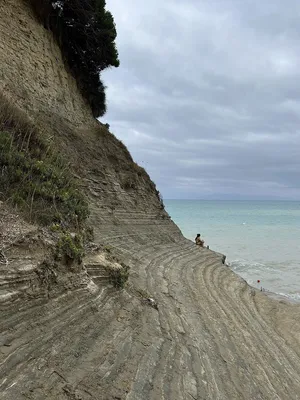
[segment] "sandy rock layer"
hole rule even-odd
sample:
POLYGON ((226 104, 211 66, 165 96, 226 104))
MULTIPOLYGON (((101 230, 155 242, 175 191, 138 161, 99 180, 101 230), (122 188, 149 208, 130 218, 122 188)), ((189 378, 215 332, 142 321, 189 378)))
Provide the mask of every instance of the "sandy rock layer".
MULTIPOLYGON (((200 249, 179 235, 168 237, 164 219, 161 227, 149 219, 146 225, 113 225, 100 228, 96 233, 102 244, 109 243, 113 252, 131 267, 130 281, 125 290, 114 289, 105 279, 92 280, 98 265, 93 260, 91 276, 82 280, 82 285, 59 294, 44 296, 13 302, 2 309, 0 341, 0 398, 9 400, 28 399, 136 400, 185 399, 299 399, 300 392, 299 306, 271 299, 251 288, 222 263, 222 255, 206 249, 200 249), (148 297, 154 298, 158 306, 158 311, 144 300, 148 297)), ((103 263, 99 260, 99 272, 103 263)))

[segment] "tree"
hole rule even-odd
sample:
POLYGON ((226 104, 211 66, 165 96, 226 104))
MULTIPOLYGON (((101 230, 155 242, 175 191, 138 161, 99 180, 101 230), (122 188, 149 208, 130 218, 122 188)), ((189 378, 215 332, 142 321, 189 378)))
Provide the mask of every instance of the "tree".
POLYGON ((112 14, 106 10, 106 4, 105 0, 30 0, 37 14, 47 28, 51 29, 59 44, 66 61, 75 78, 82 93, 92 108, 93 114, 96 117, 103 116, 106 110, 105 88, 101 80, 100 75, 103 70, 112 66, 119 67, 119 62, 118 53, 115 42, 117 35, 115 24, 112 14))

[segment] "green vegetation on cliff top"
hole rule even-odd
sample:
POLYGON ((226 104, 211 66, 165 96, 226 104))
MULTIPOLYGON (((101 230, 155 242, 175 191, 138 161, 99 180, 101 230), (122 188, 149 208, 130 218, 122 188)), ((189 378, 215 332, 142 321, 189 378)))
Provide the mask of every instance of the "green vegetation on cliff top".
POLYGON ((91 106, 94 116, 97 117, 104 115, 106 108, 105 88, 100 78, 100 74, 103 70, 112 66, 119 67, 119 61, 115 41, 117 34, 113 17, 111 13, 105 9, 106 5, 105 0, 30 0, 29 2, 37 15, 46 28, 52 31, 61 49, 63 55, 78 84, 82 94, 91 106))

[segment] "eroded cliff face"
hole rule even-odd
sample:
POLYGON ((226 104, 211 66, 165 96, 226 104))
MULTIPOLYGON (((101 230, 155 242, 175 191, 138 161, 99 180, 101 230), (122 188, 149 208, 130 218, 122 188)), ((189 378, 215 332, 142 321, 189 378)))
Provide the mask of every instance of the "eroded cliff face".
POLYGON ((155 187, 145 172, 135 164, 125 146, 104 128, 92 117, 91 110, 81 96, 74 80, 64 63, 60 50, 53 38, 51 32, 47 31, 36 19, 27 1, 19 0, 2 0, 0 7, 1 16, 0 25, 0 56, 1 60, 0 79, 0 89, 2 93, 21 109, 25 111, 46 134, 53 139, 54 146, 64 153, 65 158, 72 163, 80 181, 95 206, 99 211, 103 211, 103 207, 113 211, 119 209, 128 209, 132 211, 137 208, 145 212, 153 212, 167 218, 161 207, 155 187))
MULTIPOLYGON (((20 110, 24 111, 38 129, 42 137, 63 155, 64 159, 69 163, 82 191, 88 199, 90 212, 89 224, 94 228, 95 246, 107 246, 120 229, 123 234, 128 231, 128 236, 140 241, 175 241, 181 238, 181 233, 164 210, 154 183, 150 179, 147 173, 134 162, 125 146, 93 117, 90 108, 82 98, 74 80, 63 61, 60 50, 53 37, 36 19, 27 1, 23 0, 3 0, 0 5, 1 18, 0 23, 0 56, 1 60, 0 81, 0 93, 20 110)), ((21 268, 19 277, 18 263, 22 262, 24 244, 20 248, 20 256, 18 262, 17 251, 19 241, 24 239, 28 246, 32 242, 35 249, 39 247, 48 248, 38 238, 47 236, 44 230, 36 226, 32 228, 35 235, 25 229, 27 224, 20 214, 11 216, 11 220, 20 221, 15 225, 20 227, 20 232, 28 232, 14 235, 10 242, 5 244, 3 235, 0 248, 7 259, 14 258, 14 269, 10 263, 5 262, 2 270, 3 284, 3 299, 8 300, 11 296, 16 300, 31 295, 33 285, 35 295, 38 295, 38 283, 35 269, 47 258, 55 245, 52 238, 48 238, 49 250, 35 253, 25 270, 21 268), (15 281, 11 288, 8 283, 15 281)), ((2 217, 14 212, 2 203, 2 217)), ((41 287, 41 295, 45 295, 45 287, 41 287)), ((74 287, 80 282, 76 277, 74 287)), ((30 250, 26 258, 30 259, 30 250)), ((10 230, 9 223, 5 230, 10 230)))
POLYGON ((43 119, 43 113, 55 113, 73 125, 87 124, 91 117, 91 111, 80 95, 75 81, 65 67, 60 50, 53 38, 51 33, 38 23, 30 8, 29 2, 20 0, 1 0, 0 9, 1 13, 0 26, 0 56, 1 60, 0 79, 0 90, 22 108, 32 115, 43 119))
POLYGON ((0 202, 0 398, 8 400, 30 399, 35 400, 118 400, 245 399, 250 400, 283 399, 299 399, 300 387, 300 307, 273 300, 251 288, 222 264, 223 256, 207 249, 200 249, 184 238, 162 207, 155 187, 146 173, 135 164, 124 145, 92 118, 90 110, 81 97, 74 81, 64 65, 60 52, 51 35, 35 19, 26 0, 0 0, 0 90, 29 115, 45 137, 64 154, 88 199, 91 213, 90 222, 94 229, 94 237, 81 268, 70 269, 62 264, 54 268, 44 262, 51 254, 54 237, 45 229, 27 222, 15 211, 0 202), (119 268, 122 261, 130 268, 129 281, 124 290, 112 287, 108 271, 119 268), (153 308, 146 297, 153 297, 159 307, 153 308))

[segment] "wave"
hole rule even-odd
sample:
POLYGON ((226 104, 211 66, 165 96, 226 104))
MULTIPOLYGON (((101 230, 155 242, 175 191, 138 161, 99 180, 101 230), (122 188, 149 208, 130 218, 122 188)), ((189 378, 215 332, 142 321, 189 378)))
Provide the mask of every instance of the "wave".
POLYGON ((298 278, 300 269, 299 268, 299 262, 292 261, 286 262, 262 262, 243 260, 245 259, 238 259, 228 262, 229 267, 236 273, 244 278, 248 284, 258 289, 262 289, 265 291, 270 292, 294 301, 300 302, 300 287, 299 285, 300 279, 298 278))
POLYGON ((254 261, 250 262, 246 260, 235 260, 228 262, 228 264, 231 268, 231 269, 237 272, 240 271, 245 271, 249 270, 254 271, 263 271, 265 270, 280 271, 280 269, 278 269, 272 264, 269 265, 265 263, 257 262, 254 261))
POLYGON ((285 297, 289 299, 291 299, 295 301, 300 302, 300 293, 288 293, 290 294, 284 293, 275 293, 281 296, 285 297))

